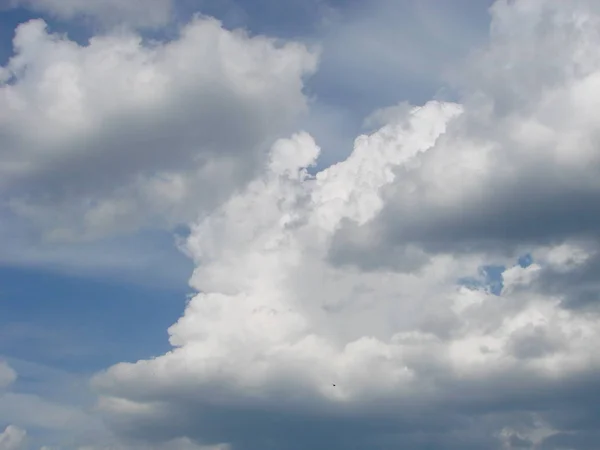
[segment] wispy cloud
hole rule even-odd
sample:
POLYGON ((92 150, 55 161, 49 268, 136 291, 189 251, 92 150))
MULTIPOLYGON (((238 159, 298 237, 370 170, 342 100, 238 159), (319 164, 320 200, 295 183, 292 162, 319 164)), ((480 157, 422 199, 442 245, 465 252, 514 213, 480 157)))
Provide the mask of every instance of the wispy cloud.
POLYGON ((124 25, 151 29, 168 25, 174 17, 174 0, 134 0, 126 2, 115 0, 7 0, 14 7, 25 7, 37 12, 46 13, 52 17, 64 20, 87 20, 90 24, 106 26, 124 25))

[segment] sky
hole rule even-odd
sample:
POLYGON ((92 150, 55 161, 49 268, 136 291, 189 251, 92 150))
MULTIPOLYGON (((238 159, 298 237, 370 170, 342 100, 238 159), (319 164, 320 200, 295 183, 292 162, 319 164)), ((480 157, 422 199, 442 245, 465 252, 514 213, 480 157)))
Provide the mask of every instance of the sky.
POLYGON ((5 0, 0 11, 0 450, 326 450, 399 449, 596 450, 600 437, 600 358, 595 350, 600 343, 600 216, 596 207, 600 189, 600 131, 596 113, 600 104, 600 5, 592 0, 455 0, 289 0, 5 0))

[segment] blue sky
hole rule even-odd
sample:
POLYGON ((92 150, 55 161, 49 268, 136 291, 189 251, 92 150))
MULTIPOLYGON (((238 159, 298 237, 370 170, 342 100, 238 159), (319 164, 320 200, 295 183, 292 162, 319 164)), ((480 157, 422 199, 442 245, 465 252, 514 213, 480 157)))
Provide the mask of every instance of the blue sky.
POLYGON ((594 207, 600 161, 594 112, 599 101, 597 47, 600 12, 592 1, 473 1, 238 0, 66 1, 16 0, 0 10, 0 248, 0 434, 0 450, 45 449, 182 449, 411 448, 586 449, 599 437, 594 407, 570 394, 597 387, 592 380, 600 368, 589 347, 598 339, 598 219, 594 207))

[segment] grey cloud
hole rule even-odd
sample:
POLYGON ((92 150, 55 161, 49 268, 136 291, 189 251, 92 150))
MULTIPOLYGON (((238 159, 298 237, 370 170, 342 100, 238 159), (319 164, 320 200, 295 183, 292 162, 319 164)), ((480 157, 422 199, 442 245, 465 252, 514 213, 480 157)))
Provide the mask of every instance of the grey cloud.
POLYGON ((249 450, 286 448, 297 450, 308 447, 316 449, 375 447, 385 449, 391 449, 401 445, 417 449, 423 449, 432 447, 445 449, 474 448, 484 444, 492 448, 495 442, 484 423, 474 424, 468 415, 442 415, 429 408, 420 408, 420 401, 414 400, 414 412, 397 412, 397 418, 391 419, 385 412, 385 404, 363 405, 373 413, 366 416, 358 411, 344 413, 333 416, 313 412, 284 412, 275 405, 264 409, 254 405, 248 408, 226 408, 207 404, 203 405, 179 403, 176 410, 156 421, 127 423, 127 418, 116 418, 111 424, 115 430, 130 439, 145 441, 167 441, 177 436, 184 435, 204 445, 227 442, 235 449, 249 450))
MULTIPOLYGON (((554 269, 548 269, 541 272, 538 278, 533 282, 536 290, 547 295, 551 295, 561 299, 564 307, 571 309, 578 309, 587 310, 591 312, 597 312, 600 305, 598 274, 600 270, 600 257, 596 252, 587 261, 570 271, 563 271, 554 269)), ((599 247, 596 240, 587 240, 586 243, 590 249, 595 250, 599 247)))
POLYGON ((548 330, 542 327, 535 327, 530 325, 527 329, 520 330, 511 337, 509 344, 512 348, 513 355, 518 358, 534 358, 541 357, 549 353, 552 353, 558 350, 562 344, 561 335, 556 339, 549 335, 548 330))
POLYGON ((596 431, 581 433, 582 432, 567 433, 569 432, 562 433, 558 433, 545 439, 541 446, 539 448, 542 450, 568 450, 572 449, 583 450, 591 450, 597 448, 598 439, 600 439, 600 433, 596 431))
POLYGON ((478 198, 448 209, 423 206, 417 215, 407 215, 403 209, 390 204, 372 224, 366 226, 371 229, 361 233, 377 234, 386 247, 370 252, 385 256, 396 247, 389 245, 396 241, 399 245, 409 242, 428 252, 464 252, 479 251, 492 253, 497 252, 512 256, 527 248, 560 242, 567 238, 596 238, 600 215, 593 209, 598 193, 594 190, 573 189, 568 187, 561 189, 557 178, 548 176, 541 185, 529 180, 524 183, 498 183, 475 194, 478 198))
MULTIPOLYGON (((141 442, 166 442, 178 436, 186 436, 204 445, 228 442, 234 449, 253 450, 263 448, 283 448, 297 450, 308 447, 318 449, 347 448, 352 446, 391 449, 400 446, 418 449, 502 448, 496 434, 503 427, 509 426, 517 429, 526 425, 536 429, 532 415, 559 429, 572 430, 574 442, 583 442, 586 436, 599 425, 594 406, 599 398, 590 392, 597 392, 599 387, 593 372, 578 380, 571 379, 567 387, 560 381, 543 381, 529 373, 503 373, 495 379, 480 383, 476 380, 466 380, 445 386, 446 395, 436 400, 418 395, 404 400, 402 408, 384 399, 335 411, 311 411, 286 410, 285 405, 277 404, 228 407, 181 398, 174 404, 175 395, 167 393, 163 394, 168 402, 160 414, 146 421, 139 418, 115 415, 109 418, 109 423, 115 431, 128 439, 141 442)), ((511 445, 524 445, 528 440, 513 434, 509 439, 511 445)), ((553 437, 544 440, 544 446, 554 442, 553 437)), ((441 379, 442 373, 433 376, 441 379)))
POLYGON ((597 40, 595 6, 578 1, 579 12, 573 15, 558 2, 549 2, 526 8, 518 1, 511 6, 499 1, 493 8, 492 34, 489 47, 473 56, 466 70, 468 74, 463 101, 465 113, 448 126, 448 132, 429 150, 414 158, 412 162, 393 169, 397 182, 383 190, 387 203, 376 219, 365 225, 346 225, 336 238, 345 249, 347 262, 365 267, 403 267, 402 255, 411 244, 427 253, 446 252, 480 252, 501 258, 514 257, 536 246, 551 244, 574 238, 596 239, 600 216, 596 204, 599 167, 597 155, 600 132, 589 118, 585 103, 598 95, 592 81, 598 69, 591 42, 597 40), (440 200, 454 191, 460 192, 452 202, 440 200), (371 261, 363 255, 378 255, 379 262, 371 261), (519 27, 520 22, 530 21, 535 25, 519 27), (367 236, 371 239, 355 238, 351 235, 367 236), (362 241, 369 242, 370 248, 363 246, 362 241))

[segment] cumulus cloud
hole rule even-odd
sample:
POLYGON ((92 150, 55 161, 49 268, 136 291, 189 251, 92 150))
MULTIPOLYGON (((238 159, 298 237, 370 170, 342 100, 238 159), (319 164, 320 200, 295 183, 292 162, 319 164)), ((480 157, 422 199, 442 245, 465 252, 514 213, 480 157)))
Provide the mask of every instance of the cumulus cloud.
POLYGON ((198 17, 182 28, 179 37, 171 41, 147 43, 137 34, 121 31, 93 37, 87 45, 79 45, 65 37, 49 33, 43 20, 34 20, 19 26, 14 37, 15 54, 5 67, 0 68, 1 191, 4 198, 3 213, 13 214, 14 228, 32 222, 44 229, 46 239, 53 240, 91 239, 117 231, 134 230, 151 222, 169 226, 191 218, 252 178, 254 170, 264 157, 269 141, 288 127, 307 107, 302 78, 316 69, 316 55, 300 44, 278 42, 261 36, 251 37, 241 31, 227 31, 214 19, 198 17))
POLYGON ((180 320, 169 329, 171 351, 155 359, 115 365, 93 380, 101 394, 100 407, 114 431, 133 439, 166 441, 185 437, 203 445, 229 443, 234 449, 375 447, 380 448, 588 448, 597 442, 598 419, 596 410, 600 361, 595 350, 600 341, 598 301, 588 295, 598 292, 593 270, 598 266, 597 216, 593 206, 598 195, 598 128, 594 111, 599 99, 599 12, 591 2, 499 1, 494 5, 490 44, 470 65, 470 86, 461 103, 430 102, 420 107, 393 108, 373 117, 391 121, 376 132, 357 138, 352 154, 345 160, 310 177, 306 168, 314 165, 320 150, 309 134, 301 133, 275 143, 263 173, 194 226, 183 247, 197 265, 189 284, 197 290, 180 320), (499 266, 502 289, 495 292, 485 268, 499 266), (575 302, 585 290, 588 302, 575 302))
POLYGON ((166 25, 171 21, 174 11, 174 5, 172 0, 133 0, 126 2, 115 0, 9 0, 13 7, 19 6, 28 8, 36 12, 45 13, 62 20, 87 19, 99 24, 110 26, 124 24, 131 26, 145 28, 153 28, 166 25))
MULTIPOLYGON (((595 240, 598 216, 590 206, 597 194, 598 134, 591 112, 597 101, 598 60, 594 43, 600 39, 597 29, 598 17, 593 5, 577 2, 577 8, 561 6, 553 2, 499 2, 494 5, 490 45, 469 67, 464 104, 466 111, 452 126, 453 130, 445 136, 413 166, 395 169, 399 180, 384 194, 388 200, 382 214, 361 232, 375 234, 382 243, 380 255, 406 242, 415 242, 431 251, 469 251, 473 249, 496 251, 503 248, 510 252, 523 245, 546 245, 570 238, 595 240)), ((353 245, 349 236, 355 234, 349 225, 346 235, 339 235, 340 246, 353 245)))
POLYGON ((24 448, 26 433, 25 431, 13 425, 8 425, 5 429, 0 435, 0 450, 20 450, 24 448))

